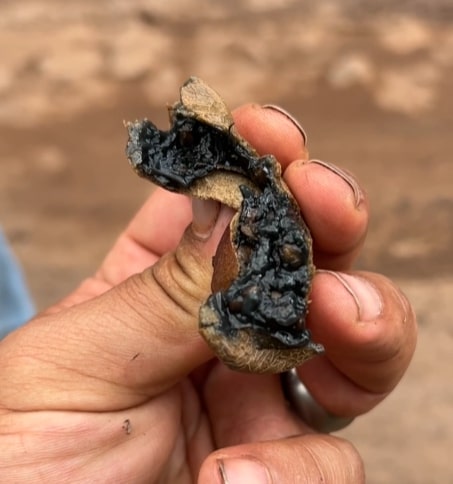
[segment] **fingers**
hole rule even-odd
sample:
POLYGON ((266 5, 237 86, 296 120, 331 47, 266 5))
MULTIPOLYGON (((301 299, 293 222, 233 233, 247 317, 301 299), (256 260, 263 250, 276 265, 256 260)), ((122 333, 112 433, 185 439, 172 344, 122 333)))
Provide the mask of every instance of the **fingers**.
POLYGON ((314 241, 315 266, 337 270, 348 269, 362 247, 368 223, 368 200, 362 188, 352 176, 334 165, 317 160, 307 162, 308 152, 305 145, 306 138, 301 127, 291 116, 277 108, 266 108, 256 105, 246 105, 234 111, 235 124, 238 130, 257 150, 261 154, 273 154, 282 165, 284 172, 284 179, 297 201, 305 220, 311 231, 314 241))
POLYGON ((115 410, 134 406, 170 387, 195 368, 211 357, 211 352, 198 333, 198 314, 200 306, 210 292, 212 272, 211 257, 232 215, 226 210, 222 210, 215 225, 207 230, 212 232, 211 237, 194 233, 191 228, 187 230, 176 251, 163 257, 152 267, 132 277, 98 297, 51 315, 41 317, 2 341, 0 356, 1 404, 12 409, 30 410, 43 408, 52 409, 115 410))
POLYGON ((211 229, 216 219, 220 208, 218 203, 198 200, 192 200, 186 196, 170 192, 161 188, 157 188, 138 212, 105 259, 98 273, 98 277, 112 285, 117 284, 128 277, 141 271, 155 263, 161 255, 175 250, 185 230, 192 220, 202 227, 191 229, 200 231, 211 229), (115 262, 121 260, 121 265, 115 262))
POLYGON ((415 316, 406 298, 389 279, 376 274, 363 272, 351 273, 320 272, 315 276, 308 322, 314 340, 324 345, 326 352, 324 356, 308 361, 298 371, 311 394, 325 409, 334 414, 344 416, 355 416, 369 410, 382 400, 394 387, 405 372, 414 353, 417 334, 415 316))
POLYGON ((188 197, 170 192, 157 187, 147 201, 138 212, 105 259, 97 275, 112 285, 117 284, 133 274, 140 272, 156 262, 160 256, 175 249, 192 218, 191 202, 188 197))
POLYGON ((294 159, 303 160, 308 159, 308 152, 305 145, 305 135, 299 124, 288 114, 286 114, 275 107, 270 107, 266 108, 255 104, 247 104, 234 110, 233 115, 236 127, 238 131, 257 151, 260 155, 269 154, 273 154, 278 160, 284 170, 294 159))
MULTIPOLYGON (((345 284, 347 278, 335 273, 323 273, 316 276, 308 322, 315 340, 325 344, 328 355, 309 362, 300 370, 309 389, 328 410, 339 415, 352 416, 369 410, 393 388, 406 369, 414 350, 416 337, 415 319, 408 303, 391 282, 377 275, 363 274, 360 282, 345 284), (359 297, 365 297, 364 287, 375 287, 378 296, 360 301, 359 297)), ((297 201, 313 237, 314 259, 316 267, 335 271, 348 271, 361 249, 366 235, 369 214, 366 194, 354 178, 334 165, 317 160, 307 161, 304 139, 296 123, 292 123, 291 118, 276 111, 248 105, 236 110, 236 125, 243 136, 249 140, 261 154, 273 153, 284 167, 284 179, 297 201)))
POLYGON ((281 440, 239 445, 217 451, 208 457, 201 468, 198 480, 198 484, 226 484, 245 483, 268 484, 278 483, 285 484, 291 484, 295 482, 302 484, 317 482, 328 484, 359 484, 365 482, 363 464, 355 448, 347 441, 326 435, 306 435, 281 440))
POLYGON ((215 446, 222 449, 210 455, 202 465, 198 480, 199 484, 210 483, 300 483, 322 482, 329 483, 356 483, 365 482, 362 463, 356 451, 348 442, 328 436, 306 434, 311 431, 290 412, 283 398, 278 375, 268 376, 244 374, 231 371, 221 364, 217 364, 212 370, 205 384, 204 396, 205 404, 212 426, 212 430, 215 446))

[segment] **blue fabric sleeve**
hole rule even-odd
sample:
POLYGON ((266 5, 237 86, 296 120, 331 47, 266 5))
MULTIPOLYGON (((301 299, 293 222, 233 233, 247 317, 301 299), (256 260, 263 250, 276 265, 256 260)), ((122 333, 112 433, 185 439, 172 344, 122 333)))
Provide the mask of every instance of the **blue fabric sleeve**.
POLYGON ((23 324, 33 316, 35 309, 26 285, 22 271, 3 233, 0 228, 0 339, 23 324))

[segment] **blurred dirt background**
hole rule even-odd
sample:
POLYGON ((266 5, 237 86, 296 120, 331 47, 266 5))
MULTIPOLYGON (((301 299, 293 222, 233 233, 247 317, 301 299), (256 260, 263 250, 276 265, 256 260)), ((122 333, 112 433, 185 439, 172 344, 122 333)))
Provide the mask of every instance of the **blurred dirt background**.
POLYGON ((364 456, 369 483, 453 483, 453 387, 450 382, 453 359, 453 166, 451 159, 453 144, 453 4, 449 1, 360 1, 324 2, 288 0, 216 0, 75 0, 64 2, 57 0, 0 0, 0 221, 23 265, 38 308, 43 308, 67 293, 94 270, 122 228, 152 189, 132 173, 124 156, 125 134, 122 120, 148 117, 166 126, 165 104, 177 100, 179 86, 191 73, 200 76, 219 91, 232 107, 250 100, 280 104, 294 114, 308 131, 311 156, 328 160, 356 173, 370 195, 372 211, 368 242, 357 267, 394 277, 412 300, 418 314, 420 340, 414 362, 399 388, 378 408, 341 433, 351 439, 364 456))

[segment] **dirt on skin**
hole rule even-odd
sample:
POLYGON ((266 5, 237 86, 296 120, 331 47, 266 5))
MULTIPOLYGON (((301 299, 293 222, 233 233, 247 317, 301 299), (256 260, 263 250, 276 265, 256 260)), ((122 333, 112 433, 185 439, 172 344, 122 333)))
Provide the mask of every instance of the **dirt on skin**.
POLYGON ((453 101, 451 80, 453 72, 453 9, 448 1, 388 2, 323 2, 282 0, 217 2, 186 0, 168 2, 80 0, 64 4, 55 0, 2 1, 0 10, 0 221, 23 265, 37 306, 43 308, 59 299, 95 270, 113 241, 150 192, 151 186, 134 175, 126 160, 123 120, 146 117, 166 126, 165 104, 177 99, 179 85, 191 74, 201 77, 222 94, 231 107, 247 101, 280 104, 296 116, 308 132, 311 156, 336 163, 356 174, 367 191, 372 205, 369 237, 357 268, 385 273, 401 284, 417 311, 420 336, 416 356, 404 380, 383 404, 339 434, 351 439, 364 457, 368 480, 371 484, 453 482, 449 450, 453 445, 453 389, 449 384, 453 355, 453 255, 453 164, 449 161, 453 150, 453 101))

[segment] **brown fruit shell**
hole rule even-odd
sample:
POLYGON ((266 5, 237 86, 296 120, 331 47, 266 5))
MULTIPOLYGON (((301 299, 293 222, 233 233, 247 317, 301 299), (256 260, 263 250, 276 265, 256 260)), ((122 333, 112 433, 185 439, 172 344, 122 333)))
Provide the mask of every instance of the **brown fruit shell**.
POLYGON ((222 331, 219 331, 219 322, 216 314, 207 306, 203 305, 200 310, 200 330, 203 336, 220 359, 230 368, 237 371, 252 373, 281 373, 298 366, 320 353, 323 349, 318 344, 316 349, 310 345, 300 348, 286 349, 262 348, 258 343, 252 329, 241 329, 234 338, 226 338, 222 331))
MULTIPOLYGON (((275 347, 252 329, 246 328, 226 332, 222 327, 218 314, 204 303, 200 308, 199 329, 201 334, 218 357, 229 367, 234 370, 257 373, 279 373, 291 369, 323 351, 322 346, 309 341, 304 347, 275 347)), ((256 151, 235 130, 232 115, 220 96, 200 79, 192 77, 181 87, 180 101, 168 109, 172 126, 177 115, 183 115, 230 134, 238 144, 257 157, 256 151)), ((216 171, 196 180, 187 188, 176 190, 202 199, 214 199, 239 211, 243 200, 240 186, 245 185, 256 192, 260 190, 251 180, 240 174, 222 171, 216 171)), ((239 228, 239 212, 232 219, 229 228, 222 238, 213 261, 212 293, 226 290, 236 278, 241 265, 248 262, 235 251, 233 240, 239 228)), ((153 177, 143 171, 141 155, 137 155, 137 133, 141 123, 128 123, 129 139, 127 152, 131 163, 139 174, 157 182, 153 177)), ((280 192, 284 193, 299 215, 299 209, 297 203, 281 177, 281 167, 273 157, 267 157, 272 158, 271 165, 274 180, 280 192)), ((302 218, 298 222, 304 229, 306 242, 309 252, 307 267, 310 287, 315 268, 312 262, 312 243, 311 238, 302 218)))

